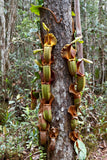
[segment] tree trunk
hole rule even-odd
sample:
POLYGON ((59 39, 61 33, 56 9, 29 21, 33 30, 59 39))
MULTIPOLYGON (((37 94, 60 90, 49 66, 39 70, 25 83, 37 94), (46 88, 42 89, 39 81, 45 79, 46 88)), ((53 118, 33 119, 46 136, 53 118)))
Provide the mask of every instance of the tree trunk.
POLYGON ((5 72, 5 35, 6 37, 5 32, 5 22, 4 7, 4 0, 1 0, 0 5, 0 36, 1 34, 0 39, 0 45, 1 59, 1 65, 2 79, 2 86, 4 86, 5 72))
MULTIPOLYGON (((69 73, 66 61, 61 57, 61 50, 65 44, 69 44, 71 41, 72 33, 72 29, 71 8, 71 1, 69 0, 58 0, 60 1, 52 0, 46 0, 44 3, 44 7, 46 7, 50 9, 55 13, 57 20, 60 20, 61 17, 62 19, 61 23, 57 24, 54 19, 52 15, 48 11, 41 9, 41 23, 42 23, 43 22, 50 28, 50 32, 54 34, 56 36, 57 40, 57 44, 53 49, 52 53, 54 57, 54 63, 52 64, 52 68, 55 72, 55 80, 53 84, 51 86, 52 94, 54 95, 55 99, 52 105, 52 111, 53 117, 52 121, 51 126, 58 128, 59 132, 58 138, 57 138, 55 150, 52 153, 47 151, 48 156, 47 160, 72 160, 74 156, 73 149, 73 144, 69 138, 69 132, 71 131, 70 126, 70 116, 67 111, 70 105, 73 104, 72 98, 70 94, 69 93, 69 86, 71 82, 72 78, 69 73)), ((43 29, 41 24, 41 36, 43 41, 44 37, 44 33, 45 35, 46 33, 43 29)))
MULTIPOLYGON (((100 82, 102 86, 102 92, 103 90, 103 85, 105 77, 105 61, 104 46, 104 42, 105 38, 101 31, 100 30, 99 28, 99 36, 100 34, 98 45, 99 43, 99 50, 100 58, 101 70, 100 68, 101 72, 100 82)), ((98 13, 99 24, 105 25, 104 23, 103 12, 103 8, 104 10, 103 5, 103 1, 101 0, 99 0, 98 13)))
MULTIPOLYGON (((88 25, 87 27, 88 23, 87 12, 87 2, 88 1, 84 0, 84 8, 85 6, 84 11, 84 15, 83 13, 84 17, 84 30, 85 28, 83 35, 84 33, 83 37, 84 35, 83 39, 86 40, 84 42, 84 46, 85 46, 83 50, 85 51, 83 51, 85 54, 85 56, 88 60, 90 58, 89 53, 89 49, 88 42, 89 44, 88 40, 89 42, 87 30, 88 30, 88 25)), ((85 65, 86 72, 91 73, 91 65, 88 63, 86 64, 85 65)))
POLYGON ((1 60, 1 64, 2 80, 2 88, 6 89, 6 84, 5 82, 7 70, 9 69, 9 52, 10 42, 13 34, 12 33, 13 29, 14 30, 15 17, 16 13, 16 4, 15 0, 11 0, 7 2, 6 2, 3 0, 1 0, 0 5, 0 34, 1 32, 0 40, 0 44, 1 60), (4 10, 5 3, 9 3, 9 7, 6 8, 7 12, 6 16, 4 10))
MULTIPOLYGON (((76 35, 77 37, 82 36, 81 22, 80 15, 80 4, 79 0, 75 0, 74 3, 75 12, 76 16, 76 35)), ((81 43, 77 43, 77 50, 78 58, 83 58, 83 44, 81 43)), ((82 62, 80 66, 80 70, 83 75, 84 73, 84 63, 82 62)))

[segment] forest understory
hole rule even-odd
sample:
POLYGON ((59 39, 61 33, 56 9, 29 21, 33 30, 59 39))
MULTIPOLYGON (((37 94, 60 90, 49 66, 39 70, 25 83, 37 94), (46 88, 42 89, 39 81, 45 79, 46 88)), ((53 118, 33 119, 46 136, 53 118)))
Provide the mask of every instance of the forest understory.
MULTIPOLYGON (((36 107, 33 111, 31 108, 31 91, 35 88, 40 91, 39 97, 41 97, 41 78, 39 74, 41 70, 40 64, 42 64, 41 59, 42 51, 38 54, 34 54, 33 51, 38 49, 43 48, 43 43, 41 39, 40 28, 40 17, 31 12, 30 8, 31 4, 36 5, 43 5, 43 0, 1 0, 0 5, 0 34, 1 32, 0 42, 2 42, 2 46, 0 43, 0 104, 0 160, 46 160, 47 153, 46 152, 45 147, 40 145, 40 140, 38 126, 38 117, 39 107, 41 102, 39 98, 37 101, 36 107), (38 65, 34 62, 38 59, 38 65)), ((84 89, 81 93, 81 104, 78 110, 78 117, 79 123, 76 129, 78 130, 80 137, 85 145, 87 151, 86 156, 87 154, 86 160, 107 160, 107 63, 106 32, 106 22, 107 4, 105 0, 80 0, 80 9, 81 23, 83 39, 83 57, 93 62, 93 64, 87 63, 84 64, 86 81, 86 85, 84 89)), ((75 23, 75 17, 76 17, 74 9, 71 14, 71 15, 75 23)), ((75 30, 73 39, 75 39, 76 32, 75 30)), ((74 0, 72 2, 72 10, 74 4, 74 0)), ((78 160, 77 155, 75 159, 78 160)), ((84 158, 79 160, 85 160, 84 158)), ((75 149, 74 152, 76 156, 75 149)))

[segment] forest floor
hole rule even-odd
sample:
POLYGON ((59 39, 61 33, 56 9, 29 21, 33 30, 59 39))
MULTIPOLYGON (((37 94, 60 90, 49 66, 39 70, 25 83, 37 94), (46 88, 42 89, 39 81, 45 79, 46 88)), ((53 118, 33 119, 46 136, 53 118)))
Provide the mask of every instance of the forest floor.
MULTIPOLYGON (((105 140, 101 140, 103 141, 100 141, 98 146, 97 146, 95 150, 92 151, 91 149, 90 151, 87 158, 85 159, 88 160, 107 160, 107 144, 105 140)), ((31 159, 29 155, 29 151, 26 152, 25 150, 23 153, 23 156, 21 157, 17 156, 19 155, 14 155, 10 158, 8 158, 7 154, 6 157, 0 158, 0 160, 30 160, 31 159)), ((32 156, 32 160, 39 160, 39 154, 35 154, 33 155, 32 156)), ((37 147, 36 150, 38 150, 37 147)))
POLYGON ((107 160, 107 144, 105 140, 103 140, 99 142, 99 144, 95 150, 93 152, 92 150, 90 151, 86 160, 107 160))

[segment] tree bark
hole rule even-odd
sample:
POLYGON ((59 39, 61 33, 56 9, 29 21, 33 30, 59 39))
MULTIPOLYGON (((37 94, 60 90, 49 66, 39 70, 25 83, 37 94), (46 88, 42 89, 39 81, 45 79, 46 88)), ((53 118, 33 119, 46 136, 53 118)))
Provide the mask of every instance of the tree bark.
POLYGON ((5 32, 5 22, 4 7, 4 0, 1 0, 0 5, 0 36, 1 34, 0 39, 0 45, 1 59, 1 65, 2 79, 2 87, 4 84, 4 80, 5 76, 4 78, 5 74, 5 35, 6 37, 5 32))
POLYGON ((12 33, 12 32, 14 28, 15 19, 16 11, 16 4, 15 0, 12 0, 8 1, 9 5, 9 7, 7 8, 5 8, 5 3, 8 3, 3 0, 1 0, 0 5, 0 34, 1 32, 0 40, 0 44, 1 60, 1 64, 2 80, 2 88, 6 89, 6 85, 5 81, 6 77, 6 73, 9 68, 9 52, 10 42, 13 34, 12 33), (7 11, 7 14, 5 15, 4 9, 8 10, 7 11))
MULTIPOLYGON (((101 32, 99 28, 99 36, 100 34, 98 45, 99 43, 99 51, 100 57, 100 61, 101 67, 100 65, 101 69, 100 68, 101 72, 100 82, 102 86, 102 92, 103 90, 103 85, 105 77, 105 61, 104 46, 104 42, 105 38, 103 34, 101 32)), ((98 13, 99 24, 104 24, 104 20, 103 15, 104 17, 103 12, 103 1, 101 0, 99 0, 98 13)))
POLYGON ((46 7, 50 9, 55 13, 57 20, 60 20, 61 17, 62 19, 61 23, 57 24, 54 19, 52 15, 47 11, 42 9, 41 12, 41 34, 42 40, 43 40, 46 33, 43 29, 42 26, 42 22, 44 22, 50 29, 50 33, 52 33, 56 36, 57 40, 57 44, 53 49, 52 54, 54 57, 54 63, 51 68, 55 71, 55 80, 53 84, 51 86, 52 94, 54 95, 55 99, 53 103, 52 108, 53 119, 51 125, 59 129, 59 134, 56 142, 56 146, 54 152, 50 153, 47 151, 48 156, 47 159, 50 160, 72 160, 74 156, 73 148, 73 144, 69 138, 69 132, 71 131, 70 126, 70 116, 67 111, 70 105, 73 104, 72 98, 70 94, 69 93, 69 86, 71 82, 72 78, 69 73, 66 61, 61 56, 61 50, 65 44, 69 44, 71 41, 72 33, 72 29, 71 8, 71 0, 57 0, 59 1, 53 0, 46 0, 44 3, 44 7, 46 7))
MULTIPOLYGON (((88 40, 89 42, 87 30, 88 30, 88 25, 87 27, 88 23, 87 10, 87 2, 88 1, 84 0, 84 8, 85 6, 84 11, 84 15, 83 13, 84 19, 84 30, 85 28, 83 35, 84 37, 82 38, 86 41, 84 41, 84 45, 83 49, 84 47, 83 51, 85 54, 85 56, 88 60, 90 58, 89 55, 89 49, 88 42, 89 44, 88 40)), ((89 73, 91 72, 91 65, 88 63, 86 63, 85 66, 86 72, 90 72, 89 73)))

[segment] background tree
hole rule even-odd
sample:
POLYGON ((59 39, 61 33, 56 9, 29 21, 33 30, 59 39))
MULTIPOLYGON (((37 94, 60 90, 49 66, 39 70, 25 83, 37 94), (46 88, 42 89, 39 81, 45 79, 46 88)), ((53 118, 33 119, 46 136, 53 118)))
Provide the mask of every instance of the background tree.
MULTIPOLYGON (((0 31, 1 35, 0 40, 0 44, 1 58, 1 68, 2 74, 5 74, 4 71, 5 73, 5 59, 4 55, 5 51, 5 33, 6 35, 5 27, 5 23, 4 8, 4 0, 2 0, 0 4, 1 5, 0 14, 0 31)), ((2 86, 4 82, 4 75, 2 77, 2 86)))
POLYGON ((10 47, 10 43, 12 39, 15 23, 16 13, 16 7, 17 3, 13 0, 10 0, 6 1, 2 0, 0 4, 1 10, 0 18, 1 28, 0 30, 1 34, 0 40, 1 42, 1 49, 0 47, 1 55, 1 64, 2 80, 2 84, 3 88, 7 89, 6 88, 6 82, 5 84, 6 78, 6 74, 10 64, 9 63, 9 55, 10 47))
POLYGON ((85 41, 84 46, 84 56, 88 58, 93 60, 93 66, 90 66, 90 64, 85 64, 86 72, 88 71, 88 72, 92 73, 92 78, 93 92, 94 90, 96 94, 97 93, 102 90, 102 92, 105 90, 101 89, 102 86, 102 84, 104 89, 106 78, 106 76, 105 76, 107 71, 106 67, 106 63, 107 59, 106 54, 105 35, 106 24, 106 13, 107 9, 105 0, 98 0, 94 1, 94 2, 89 0, 85 1, 86 0, 81 0, 81 6, 80 4, 81 9, 81 13, 83 13, 83 16, 81 16, 82 27, 83 31, 83 36, 85 41))
MULTIPOLYGON (((81 20, 80 13, 80 4, 79 0, 74 0, 74 4, 75 18, 76 31, 76 35, 77 37, 82 36, 81 20)), ((78 42, 77 42, 76 46, 78 58, 83 58, 83 44, 78 42)), ((80 66, 80 69, 81 73, 85 74, 84 73, 84 63, 82 62, 80 66)))

